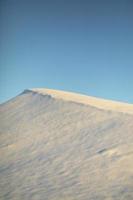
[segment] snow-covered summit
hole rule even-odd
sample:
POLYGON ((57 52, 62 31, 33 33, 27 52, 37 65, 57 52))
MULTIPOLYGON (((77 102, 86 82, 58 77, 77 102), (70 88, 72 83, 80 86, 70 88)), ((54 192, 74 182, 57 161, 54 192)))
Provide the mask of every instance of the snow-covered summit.
POLYGON ((43 95, 49 95, 54 98, 61 99, 67 101, 72 101, 78 103, 86 104, 91 106, 96 107, 100 109, 109 110, 120 112, 129 113, 129 114, 133 114, 133 104, 124 103, 116 101, 101 99, 103 98, 98 98, 89 96, 76 93, 63 91, 59 90, 48 89, 44 88, 32 88, 34 89, 29 89, 25 91, 34 92, 43 95))

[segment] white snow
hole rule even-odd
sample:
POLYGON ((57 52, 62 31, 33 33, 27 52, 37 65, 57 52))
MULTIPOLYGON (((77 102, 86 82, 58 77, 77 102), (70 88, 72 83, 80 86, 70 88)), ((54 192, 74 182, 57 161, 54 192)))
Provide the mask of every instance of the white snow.
POLYGON ((0 106, 0 199, 3 200, 133 200, 133 124, 132 105, 109 101, 67 92, 44 89, 27 90, 18 96, 5 103, 0 106))

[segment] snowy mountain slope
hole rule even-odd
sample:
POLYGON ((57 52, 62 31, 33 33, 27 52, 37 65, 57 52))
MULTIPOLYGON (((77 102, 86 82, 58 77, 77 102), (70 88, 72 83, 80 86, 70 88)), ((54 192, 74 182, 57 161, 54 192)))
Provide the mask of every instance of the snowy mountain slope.
POLYGON ((126 104, 88 97, 81 95, 52 90, 42 89, 34 89, 32 90, 25 90, 23 93, 0 106, 0 184, 0 199, 5 200, 67 200, 109 200, 113 199, 118 200, 133 200, 133 109, 133 105, 126 104))

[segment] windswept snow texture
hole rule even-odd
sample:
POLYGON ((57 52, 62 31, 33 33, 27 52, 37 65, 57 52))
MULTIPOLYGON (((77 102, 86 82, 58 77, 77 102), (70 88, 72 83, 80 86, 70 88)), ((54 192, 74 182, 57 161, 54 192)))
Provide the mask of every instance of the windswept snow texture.
POLYGON ((26 90, 22 94, 0 106, 0 199, 3 200, 133 200, 133 114, 128 112, 119 111, 104 109, 91 105, 69 99, 57 98, 49 93, 40 93, 34 90, 26 90))

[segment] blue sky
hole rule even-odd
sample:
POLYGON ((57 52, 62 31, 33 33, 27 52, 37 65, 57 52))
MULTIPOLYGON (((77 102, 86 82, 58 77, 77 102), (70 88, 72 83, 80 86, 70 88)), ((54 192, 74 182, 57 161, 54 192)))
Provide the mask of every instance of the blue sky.
POLYGON ((27 88, 43 87, 77 92, 93 96, 133 103, 133 16, 133 0, 56 0, 0 0, 0 28, 0 102, 3 102, 13 97, 27 88))

